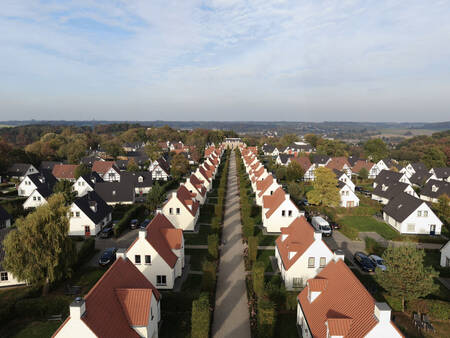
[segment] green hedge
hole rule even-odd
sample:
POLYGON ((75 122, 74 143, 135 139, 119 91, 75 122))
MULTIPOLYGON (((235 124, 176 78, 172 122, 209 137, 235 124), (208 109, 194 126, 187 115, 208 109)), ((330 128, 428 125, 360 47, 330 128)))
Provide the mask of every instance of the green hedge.
POLYGON ((258 301, 257 326, 257 337, 265 338, 274 337, 275 318, 276 320, 275 308, 274 304, 270 301, 265 299, 261 299, 258 301))
POLYGON ((95 252, 95 238, 93 237, 88 237, 83 243, 80 249, 77 254, 76 267, 79 267, 88 261, 92 256, 95 252))
POLYGON ((201 287, 203 291, 212 292, 213 292, 215 288, 216 276, 216 262, 206 261, 203 263, 202 270, 203 271, 202 278, 202 287, 201 287))
POLYGON ((20 316, 31 317, 42 317, 40 318, 48 317, 52 315, 61 314, 63 318, 68 314, 70 301, 73 301, 73 297, 69 296, 64 296, 61 295, 57 296, 35 298, 31 298, 19 300, 15 305, 15 311, 16 315, 20 316))
POLYGON ((113 229, 115 237, 119 237, 121 233, 129 227, 129 225, 130 221, 138 215, 145 207, 144 205, 135 205, 135 206, 128 210, 124 215, 120 221, 115 225, 113 229))
POLYGON ((443 301, 439 300, 429 299, 421 299, 408 302, 407 307, 408 311, 413 312, 423 313, 427 313, 430 319, 442 320, 446 320, 450 319, 450 302, 443 301))
POLYGON ((191 327, 191 338, 209 338, 210 320, 211 316, 210 312, 209 295, 206 293, 202 293, 198 299, 193 301, 192 304, 191 327))
POLYGON ((258 297, 262 297, 264 293, 264 279, 265 263, 261 261, 258 261, 253 264, 252 272, 252 276, 253 286, 254 291, 258 297))
POLYGON ((214 259, 216 259, 218 258, 219 250, 219 238, 217 234, 212 234, 208 236, 208 252, 210 256, 214 259))
POLYGON ((252 262, 255 262, 257 258, 258 248, 259 242, 259 238, 255 236, 249 236, 248 239, 248 251, 249 257, 252 262))

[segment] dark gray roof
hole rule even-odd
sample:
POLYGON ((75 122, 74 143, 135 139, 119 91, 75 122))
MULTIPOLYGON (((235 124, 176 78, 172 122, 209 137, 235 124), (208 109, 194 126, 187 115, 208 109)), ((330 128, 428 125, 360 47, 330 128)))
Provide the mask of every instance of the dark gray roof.
POLYGON ((440 179, 448 179, 446 178, 450 177, 450 167, 445 167, 441 168, 433 168, 433 170, 435 174, 436 177, 440 179))
POLYGON ((42 161, 40 166, 40 170, 49 170, 51 171, 55 165, 62 164, 63 164, 62 162, 54 161, 42 161))
POLYGON ((275 146, 267 144, 264 144, 262 148, 263 152, 266 152, 271 153, 275 150, 275 146))
POLYGON ((431 174, 426 170, 419 170, 421 171, 416 171, 409 179, 411 183, 419 186, 423 186, 427 180, 431 177, 431 174))
POLYGON ((313 155, 313 163, 316 164, 321 164, 325 165, 330 158, 329 156, 325 155, 321 155, 315 154, 317 155, 313 155))
POLYGON ((390 182, 389 185, 380 184, 376 187, 372 193, 374 195, 382 197, 387 199, 390 200, 396 196, 404 192, 405 190, 409 185, 406 183, 401 182, 397 181, 398 182, 390 182), (383 189, 383 185, 388 189, 384 190, 383 189))
POLYGON ((277 156, 279 156, 281 163, 286 164, 290 158, 294 157, 293 155, 281 153, 277 156))
POLYGON ((152 179, 152 175, 150 172, 146 171, 140 171, 138 172, 122 172, 120 176, 121 176, 120 181, 125 183, 134 187, 152 187, 153 182, 152 179), (142 178, 142 182, 138 182, 140 177, 142 178))
POLYGON ((95 191, 91 191, 85 195, 76 199, 74 202, 93 222, 97 224, 99 222, 109 214, 113 209, 108 205, 106 203, 95 191), (91 207, 91 203, 96 203, 96 212, 91 207))
POLYGON ((0 205, 0 220, 6 220, 11 219, 11 217, 9 213, 0 205))
POLYGON ((46 199, 51 195, 52 195, 53 191, 51 190, 46 186, 41 186, 36 189, 39 193, 40 195, 46 199))
POLYGON ((170 167, 169 160, 168 162, 165 158, 161 157, 162 158, 157 159, 159 166, 162 170, 166 172, 166 174, 170 175, 170 167))
POLYGON ((8 170, 7 172, 9 176, 24 176, 28 170, 30 168, 31 164, 25 163, 14 163, 8 170))
POLYGON ((438 198, 443 195, 445 194, 450 197, 450 183, 445 181, 430 179, 421 190, 420 194, 431 198, 438 198), (436 191, 433 191, 433 185, 434 186, 434 190, 436 191))
POLYGON ((96 183, 104 182, 104 181, 100 175, 96 172, 91 172, 90 174, 82 175, 82 177, 90 187, 94 189, 96 183))
POLYGON ((28 178, 34 183, 37 188, 44 187, 50 190, 53 190, 54 185, 56 184, 57 180, 54 176, 50 170, 44 169, 39 173, 33 174, 28 175, 28 178))
POLYGON ((403 175, 402 173, 397 172, 389 170, 382 170, 377 176, 374 182, 381 185, 382 184, 388 185, 392 183, 393 182, 399 182, 403 175))
POLYGON ((406 193, 401 193, 389 201, 389 203, 385 206, 383 210, 385 213, 399 222, 402 222, 414 212, 424 201, 406 193))
POLYGON ((411 163, 411 165, 415 171, 415 172, 422 171, 428 171, 428 170, 425 164, 421 162, 414 162, 416 163, 411 163))
POLYGON ((355 156, 349 156, 347 160, 348 160, 348 161, 351 166, 352 168, 358 160, 360 160, 365 161, 365 160, 355 156))
POLYGON ((115 163, 119 170, 126 170, 128 166, 128 162, 130 161, 126 160, 116 160, 115 163))
POLYGON ((87 156, 82 158, 80 162, 82 163, 80 164, 84 164, 90 167, 92 167, 94 162, 97 161, 102 161, 103 159, 101 157, 93 155, 94 156, 87 156))
POLYGON ((4 269, 2 265, 3 260, 5 256, 5 252, 3 246, 3 241, 8 233, 14 228, 3 228, 5 229, 0 229, 0 271, 4 271, 4 269))
POLYGON ((110 203, 117 203, 134 202, 134 187, 126 182, 103 182, 95 184, 95 191, 105 202, 110 203))

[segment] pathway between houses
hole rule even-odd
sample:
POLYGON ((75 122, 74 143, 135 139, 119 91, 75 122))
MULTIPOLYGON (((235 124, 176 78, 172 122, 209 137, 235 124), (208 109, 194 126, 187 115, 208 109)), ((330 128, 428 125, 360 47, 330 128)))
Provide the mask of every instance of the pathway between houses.
POLYGON ((251 338, 247 293, 246 294, 245 270, 243 256, 243 250, 240 213, 235 160, 235 154, 232 150, 231 155, 227 183, 228 187, 225 206, 224 221, 222 236, 223 245, 221 251, 217 285, 214 315, 212 329, 212 336, 215 337, 251 338))

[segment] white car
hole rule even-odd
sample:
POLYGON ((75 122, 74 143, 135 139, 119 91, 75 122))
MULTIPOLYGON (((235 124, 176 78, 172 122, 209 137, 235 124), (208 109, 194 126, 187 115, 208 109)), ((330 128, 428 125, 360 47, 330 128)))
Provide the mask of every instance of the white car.
POLYGON ((382 271, 386 271, 387 268, 386 267, 384 264, 384 260, 380 257, 376 255, 368 255, 369 259, 377 266, 375 267, 379 267, 382 271))

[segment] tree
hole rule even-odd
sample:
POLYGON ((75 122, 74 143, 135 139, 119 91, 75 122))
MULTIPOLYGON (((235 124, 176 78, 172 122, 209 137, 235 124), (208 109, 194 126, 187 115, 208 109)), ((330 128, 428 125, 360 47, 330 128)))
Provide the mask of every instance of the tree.
POLYGON ((363 169, 362 167, 358 173, 359 177, 364 180, 367 180, 368 178, 369 173, 367 169, 368 168, 363 167, 363 169))
POLYGON ((164 201, 165 197, 164 191, 163 187, 158 183, 160 182, 156 182, 150 191, 147 196, 147 203, 149 208, 151 212, 157 209, 160 204, 164 201))
POLYGON ((307 193, 307 197, 310 204, 321 205, 336 207, 340 204, 340 199, 339 190, 337 186, 338 181, 335 175, 331 169, 324 167, 320 167, 315 170, 315 179, 313 183, 313 189, 307 193))
POLYGON ((6 270, 9 271, 19 279, 43 287, 43 296, 48 293, 49 284, 62 279, 69 277, 72 272, 71 267, 75 259, 76 251, 72 241, 68 236, 69 224, 69 220, 67 216, 69 209, 65 204, 64 194, 58 193, 49 198, 48 203, 39 207, 25 218, 19 218, 16 222, 16 229, 11 231, 6 237, 4 241, 5 257, 3 263, 6 270))
POLYGON ((306 134, 304 137, 305 140, 314 148, 316 148, 321 137, 317 135, 313 134, 306 134))
POLYGON ((161 155, 162 151, 158 144, 154 142, 155 143, 150 143, 145 146, 144 149, 145 152, 150 159, 154 161, 158 159, 161 155))
POLYGON ((171 176, 175 178, 175 179, 179 179, 180 178, 189 171, 189 163, 186 157, 182 154, 177 154, 172 158, 171 165, 171 176))
POLYGON ((380 269, 376 269, 376 279, 381 286, 393 297, 400 297, 402 305, 402 311, 404 311, 404 306, 405 300, 409 301, 424 297, 438 289, 438 285, 434 284, 434 280, 439 274, 430 266, 424 266, 424 259, 425 253, 423 249, 418 249, 412 245, 406 245, 404 246, 387 248, 382 257, 387 268, 385 272, 380 269))
POLYGON ((327 155, 329 156, 336 157, 343 156, 347 157, 348 155, 348 150, 349 146, 341 141, 330 140, 324 139, 320 139, 318 143, 317 150, 317 154, 327 155))
POLYGON ((72 190, 72 184, 70 181, 66 180, 57 181, 53 188, 53 192, 56 193, 62 193, 66 202, 66 205, 71 205, 74 200, 75 200, 76 196, 76 192, 72 190))
POLYGON ((277 168, 275 172, 276 178, 278 178, 280 180, 284 180, 286 178, 287 170, 286 168, 281 166, 282 167, 277 168))
POLYGON ((370 139, 364 144, 364 148, 365 154, 369 157, 371 157, 372 161, 377 162, 382 159, 387 157, 389 154, 389 150, 385 142, 380 138, 373 138, 375 139, 370 139))
POLYGON ((135 172, 139 171, 139 167, 136 162, 132 157, 131 159, 129 159, 127 166, 127 171, 130 172, 135 172))
POLYGON ((75 175, 75 179, 78 179, 80 176, 89 175, 91 174, 91 168, 84 164, 80 164, 75 170, 74 175, 75 175))
POLYGON ((442 219, 446 225, 447 227, 450 223, 450 199, 448 195, 444 194, 438 198, 438 201, 435 207, 438 215, 440 219, 442 219))
POLYGON ((288 165, 288 166, 286 170, 286 177, 287 181, 297 181, 302 179, 304 175, 304 170, 301 166, 300 164, 295 161, 291 161, 288 165))
POLYGON ((208 293, 202 293, 198 299, 192 302, 191 327, 191 338, 209 338, 210 320, 211 315, 210 310, 209 298, 208 293))
POLYGON ((280 143, 282 147, 286 147, 294 142, 299 141, 299 137, 295 134, 286 134, 282 136, 280 140, 280 143))
POLYGON ((433 147, 428 148, 423 157, 423 161, 429 168, 436 167, 445 167, 447 162, 447 158, 446 154, 437 147, 433 145, 433 147))
POLYGON ((304 198, 305 190, 304 184, 303 183, 289 182, 288 185, 288 192, 293 200, 297 202, 301 199, 304 198))

